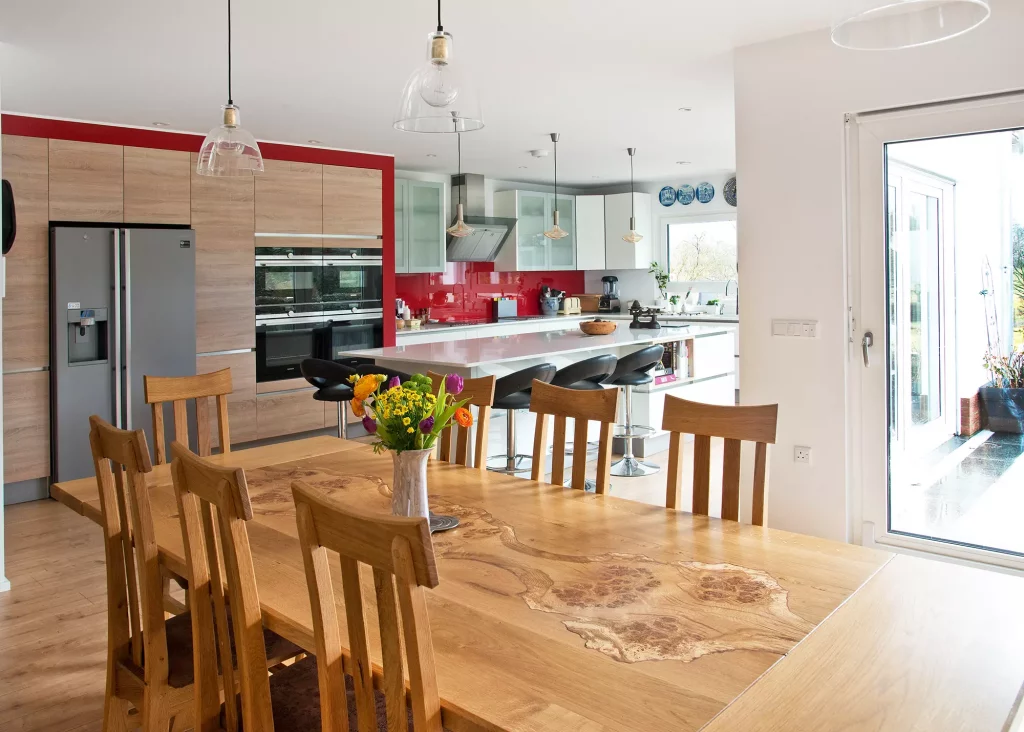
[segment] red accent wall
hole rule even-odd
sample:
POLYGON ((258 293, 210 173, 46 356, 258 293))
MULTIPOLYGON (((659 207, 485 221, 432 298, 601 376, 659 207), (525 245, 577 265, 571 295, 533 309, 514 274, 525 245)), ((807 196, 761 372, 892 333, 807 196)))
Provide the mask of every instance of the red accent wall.
POLYGON ((519 315, 540 315, 539 292, 542 284, 573 294, 582 294, 585 288, 583 271, 523 272, 495 272, 493 263, 450 262, 444 273, 430 274, 396 274, 396 296, 404 299, 412 311, 427 307, 431 308, 431 317, 441 319, 472 320, 490 317, 492 298, 500 296, 515 296, 519 299, 519 315))
MULTIPOLYGON (((259 141, 260 151, 265 158, 270 159, 382 170, 383 199, 382 203, 383 243, 384 346, 395 345, 395 320, 387 316, 392 310, 395 298, 394 229, 394 158, 391 156, 259 141)), ((195 134, 9 114, 2 114, 0 118, 0 130, 3 134, 192 152, 198 152, 205 136, 195 134)))

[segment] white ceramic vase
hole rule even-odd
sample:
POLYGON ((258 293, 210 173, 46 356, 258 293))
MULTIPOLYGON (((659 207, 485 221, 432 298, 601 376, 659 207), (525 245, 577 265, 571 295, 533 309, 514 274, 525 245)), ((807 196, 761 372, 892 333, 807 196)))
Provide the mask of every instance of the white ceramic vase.
POLYGON ((400 516, 414 516, 429 518, 429 512, 427 486, 427 465, 432 449, 408 450, 400 452, 392 452, 394 471, 392 486, 392 514, 400 516))

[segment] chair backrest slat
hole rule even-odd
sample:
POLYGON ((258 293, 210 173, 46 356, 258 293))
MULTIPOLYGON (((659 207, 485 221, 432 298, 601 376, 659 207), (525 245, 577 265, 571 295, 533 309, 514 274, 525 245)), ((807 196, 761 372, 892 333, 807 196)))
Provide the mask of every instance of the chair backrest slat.
MULTIPOLYGON (((192 616, 196 678, 196 729, 216 729, 220 711, 218 669, 224 670, 224 688, 233 688, 236 673, 242 700, 242 727, 247 730, 274 730, 261 613, 246 523, 252 514, 244 472, 240 469, 220 467, 194 454, 178 441, 172 445, 172 474, 185 544, 186 558, 190 577, 189 600, 192 616), (233 673, 226 614, 228 604, 231 610, 237 671, 233 673), (221 594, 226 583, 227 596, 221 594)), ((233 732, 235 722, 229 701, 226 712, 229 732, 233 732)))
POLYGON ((120 660, 142 668, 146 684, 165 685, 167 678, 167 651, 163 604, 163 587, 146 477, 153 470, 144 432, 118 429, 95 415, 90 420, 90 443, 99 493, 104 531, 104 546, 107 569, 108 631, 120 660))
MULTIPOLYGON (((486 451, 489 434, 489 426, 496 379, 491 375, 464 380, 463 390, 455 399, 460 400, 468 399, 467 408, 477 407, 473 427, 465 428, 453 423, 443 431, 439 441, 438 459, 469 467, 469 429, 475 430, 474 452, 475 458, 473 467, 479 470, 486 470, 486 451)), ((432 382, 433 390, 436 395, 445 377, 442 373, 428 372, 428 376, 432 382)))
POLYGON ((748 406, 727 406, 696 403, 668 395, 665 404, 662 429, 671 432, 666 502, 668 508, 679 508, 682 479, 683 433, 694 434, 694 458, 692 510, 693 514, 708 515, 710 498, 711 437, 724 439, 722 485, 722 518, 738 521, 740 516, 741 441, 755 442, 752 514, 752 524, 764 526, 766 516, 768 445, 775 442, 778 405, 748 406))
POLYGON ((568 418, 574 418, 572 488, 585 489, 588 423, 591 419, 600 423, 600 434, 596 491, 602 494, 606 492, 610 478, 612 426, 616 418, 619 390, 613 389, 579 390, 561 387, 535 380, 531 392, 530 411, 537 414, 534 445, 534 458, 531 478, 538 481, 543 479, 544 460, 540 458, 547 451, 547 415, 554 415, 554 430, 552 444, 552 460, 551 483, 560 486, 564 480, 566 437, 566 423, 568 418))
POLYGON ((212 432, 209 405, 209 398, 216 398, 218 419, 218 442, 222 452, 230 452, 230 433, 227 414, 227 395, 233 392, 230 367, 215 372, 183 377, 166 377, 143 375, 146 403, 152 405, 154 432, 154 456, 157 464, 167 463, 165 435, 164 404, 171 402, 173 410, 174 440, 188 447, 193 444, 189 436, 187 405, 188 400, 195 400, 196 406, 197 433, 195 445, 199 455, 205 457, 212 453, 212 432))
MULTIPOLYGON (((297 481, 292 485, 300 541, 311 601, 321 695, 321 719, 348 719, 341 660, 342 650, 327 550, 339 553, 354 684, 359 732, 374 732, 378 730, 358 564, 368 564, 373 570, 381 642, 387 724, 390 732, 407 731, 406 691, 402 649, 404 643, 415 732, 441 732, 439 696, 434 672, 433 651, 426 613, 424 587, 435 587, 438 582, 428 524, 423 518, 405 518, 368 514, 337 505, 316 489, 297 481)), ((333 732, 346 729, 339 724, 333 732)))

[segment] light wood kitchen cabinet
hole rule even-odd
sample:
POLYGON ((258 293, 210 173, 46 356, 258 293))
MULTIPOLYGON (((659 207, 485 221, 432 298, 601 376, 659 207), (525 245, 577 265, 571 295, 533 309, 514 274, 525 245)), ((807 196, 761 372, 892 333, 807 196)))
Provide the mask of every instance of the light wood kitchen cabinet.
POLYGON ((44 371, 31 372, 3 375, 3 396, 4 482, 14 482, 48 476, 50 472, 49 427, 49 373, 44 371))
POLYGON ((2 174, 11 184, 17 208, 17 233, 15 245, 6 257, 6 293, 3 304, 3 367, 8 371, 47 367, 49 355, 48 193, 48 140, 41 138, 2 135, 2 174))
POLYGON ((382 202, 383 198, 382 182, 383 176, 380 170, 324 165, 322 198, 323 212, 323 233, 336 235, 383 236, 382 202))
POLYGON ((196 232, 196 353, 255 348, 254 277, 254 180, 252 176, 232 177, 199 176, 195 172, 196 154, 192 154, 191 192, 192 226, 196 232))
POLYGON ((444 272, 446 267, 446 244, 444 204, 444 188, 443 183, 395 179, 395 272, 400 273, 417 273, 444 272))
MULTIPOLYGON (((324 207, 323 202, 323 166, 319 164, 301 163, 276 160, 264 160, 265 171, 255 176, 255 231, 263 233, 303 234, 319 234, 323 232, 324 207)), ((318 239, 315 243, 305 242, 310 246, 319 246, 318 239)))
MULTIPOLYGON (((196 356, 196 374, 208 373, 227 368, 231 369, 233 391, 228 397, 228 408, 230 432, 232 445, 252 441, 258 438, 257 425, 256 376, 255 353, 251 352, 202 356, 196 356)), ((219 448, 219 436, 214 429, 212 435, 212 445, 219 448)))
POLYGON ((576 270, 604 270, 606 266, 605 199, 604 195, 580 195, 575 197, 576 213, 576 270))
POLYGON ((654 233, 652 225, 652 199, 649 193, 625 193, 605 196, 606 269, 648 269, 654 258, 654 233), (635 218, 636 229, 644 238, 636 244, 631 244, 621 239, 630 229, 631 203, 635 218))
POLYGON ((325 425, 325 403, 313 400, 313 396, 316 390, 312 388, 289 391, 257 394, 257 426, 259 440, 278 436, 323 429, 325 425))
POLYGON ((123 222, 123 184, 124 180, 123 151, 122 146, 51 139, 49 143, 49 219, 56 221, 123 222))
POLYGON ((189 152, 132 147, 125 147, 123 151, 124 159, 124 221, 135 224, 189 224, 191 220, 190 189, 191 181, 191 157, 189 152))
POLYGON ((576 270, 576 226, 575 197, 558 195, 557 206, 560 217, 560 227, 570 234, 562 239, 548 239, 543 233, 552 227, 556 202, 554 193, 514 190, 495 192, 494 197, 494 216, 516 218, 517 222, 512 233, 499 252, 495 262, 495 271, 564 270, 576 270))

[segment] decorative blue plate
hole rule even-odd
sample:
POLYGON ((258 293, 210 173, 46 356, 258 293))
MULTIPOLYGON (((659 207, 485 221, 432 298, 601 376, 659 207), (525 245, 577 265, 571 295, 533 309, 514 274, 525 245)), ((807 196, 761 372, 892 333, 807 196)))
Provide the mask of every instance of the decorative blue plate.
POLYGON ((676 196, 679 203, 683 205, 689 205, 695 200, 695 191, 693 187, 687 184, 684 184, 677 189, 676 196))
POLYGON ((672 206, 675 202, 676 198, 676 190, 670 186, 664 186, 659 193, 659 200, 661 204, 666 207, 672 206))
POLYGON ((736 177, 732 176, 725 184, 723 190, 723 196, 728 204, 734 207, 737 205, 737 186, 736 177))
POLYGON ((714 186, 707 182, 700 182, 696 189, 696 194, 697 200, 703 204, 707 204, 714 198, 715 192, 714 186))

